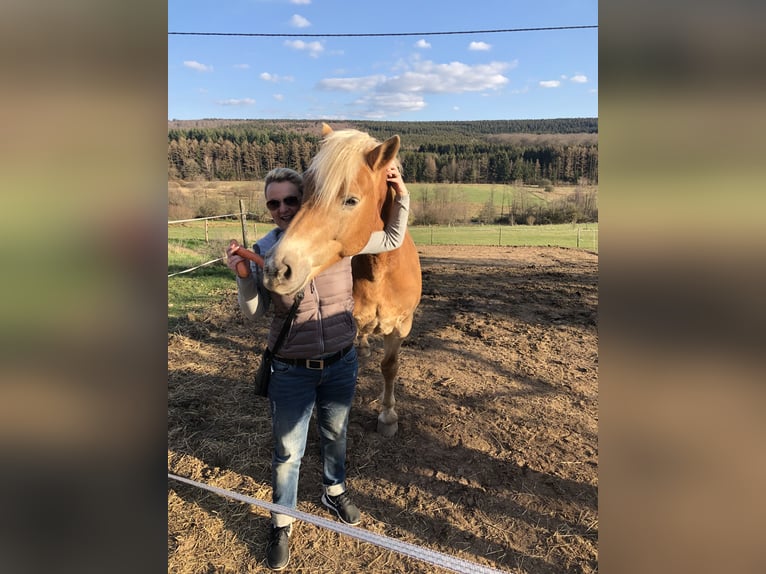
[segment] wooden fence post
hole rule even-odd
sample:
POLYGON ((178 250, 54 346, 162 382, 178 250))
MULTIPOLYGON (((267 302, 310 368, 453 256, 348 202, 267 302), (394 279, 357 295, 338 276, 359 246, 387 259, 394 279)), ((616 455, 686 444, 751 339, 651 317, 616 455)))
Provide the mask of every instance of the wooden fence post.
POLYGON ((204 221, 205 241, 207 243, 209 243, 209 239, 208 222, 210 220, 206 219, 204 221))
POLYGON ((242 245, 247 248, 248 244, 246 224, 246 213, 244 207, 244 202, 241 198, 239 201, 240 213, 240 217, 242 233, 242 241, 243 241, 242 245))

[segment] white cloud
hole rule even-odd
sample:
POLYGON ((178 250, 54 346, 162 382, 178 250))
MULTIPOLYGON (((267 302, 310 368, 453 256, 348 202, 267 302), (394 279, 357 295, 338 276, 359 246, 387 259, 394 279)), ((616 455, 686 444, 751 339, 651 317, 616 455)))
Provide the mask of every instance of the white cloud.
POLYGON ((459 62, 451 62, 447 64, 437 64, 431 61, 415 62, 412 69, 388 80, 385 87, 387 91, 421 92, 430 93, 459 93, 479 91, 490 89, 498 89, 508 83, 509 79, 500 73, 511 67, 515 67, 517 63, 494 62, 472 66, 459 62))
POLYGON ((369 118, 384 118, 387 113, 394 113, 418 111, 426 107, 426 103, 421 94, 393 93, 387 94, 373 93, 361 97, 354 102, 355 105, 365 110, 365 116, 369 118))
POLYGON ((431 48, 431 44, 425 40, 424 39, 420 39, 413 45, 417 48, 425 49, 430 48, 431 48))
POLYGON ((283 44, 296 50, 303 51, 308 51, 310 56, 316 58, 324 49, 322 43, 317 41, 309 42, 305 42, 301 40, 288 40, 283 44))
POLYGON ((273 98, 278 101, 283 101, 284 99, 284 95, 282 94, 276 93, 278 94, 273 94, 273 98))
POLYGON ((541 81, 540 80, 539 85, 544 88, 556 88, 560 86, 561 82, 558 80, 549 80, 547 81, 541 81))
POLYGON ((292 4, 301 5, 306 5, 311 4, 311 0, 290 0, 291 5, 292 4))
POLYGON ((588 81, 587 76, 580 74, 573 76, 571 79, 572 82, 581 83, 585 83, 588 81))
POLYGON ((429 61, 416 60, 404 66, 404 70, 398 75, 391 76, 379 75, 345 78, 326 78, 317 83, 318 89, 363 93, 353 104, 367 108, 367 117, 380 116, 385 112, 417 111, 427 106, 424 96, 428 94, 456 94, 489 90, 497 90, 505 86, 510 80, 502 73, 517 66, 519 62, 495 62, 473 66, 458 62, 440 64, 429 61))
POLYGON ((253 105, 257 102, 251 98, 244 98, 242 99, 234 99, 220 100, 217 102, 219 105, 230 106, 236 106, 253 105))
POLYGON ((320 89, 330 91, 343 91, 352 92, 370 90, 386 81, 386 77, 382 75, 351 78, 331 78, 320 80, 316 86, 320 89))
POLYGON ((303 28, 311 26, 311 23, 304 17, 295 13, 290 20, 290 24, 294 27, 303 28))
POLYGON ((208 72, 213 71, 213 67, 200 63, 196 61, 184 61, 183 65, 188 68, 198 71, 203 72, 208 72))
POLYGON ((487 51, 491 49, 491 45, 484 42, 471 42, 468 47, 469 50, 474 51, 487 51))
POLYGON ((267 72, 262 72, 259 76, 262 80, 271 82, 275 83, 284 82, 290 82, 294 81, 294 77, 290 76, 281 76, 267 72))

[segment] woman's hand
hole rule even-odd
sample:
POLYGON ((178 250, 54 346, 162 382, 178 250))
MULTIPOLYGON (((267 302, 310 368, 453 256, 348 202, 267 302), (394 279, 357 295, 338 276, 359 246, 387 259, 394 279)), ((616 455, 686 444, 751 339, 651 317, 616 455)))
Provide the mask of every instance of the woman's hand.
POLYGON ((386 174, 387 182, 394 190, 398 196, 404 196, 408 195, 408 191, 395 162, 391 162, 386 168, 386 174))
POLYGON ((228 267, 240 277, 243 278, 250 276, 250 267, 246 260, 235 252, 241 247, 239 245, 236 240, 231 240, 226 250, 226 263, 228 267))

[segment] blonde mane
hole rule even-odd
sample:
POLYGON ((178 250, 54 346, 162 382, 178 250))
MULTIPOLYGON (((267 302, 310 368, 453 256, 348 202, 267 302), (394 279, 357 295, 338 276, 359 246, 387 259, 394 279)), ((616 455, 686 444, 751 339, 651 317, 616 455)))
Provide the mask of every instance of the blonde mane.
POLYGON ((346 194, 352 183, 363 166, 365 161, 365 154, 380 143, 366 133, 351 129, 334 131, 324 137, 319 151, 312 160, 304 175, 309 175, 308 179, 313 185, 313 190, 308 190, 312 195, 312 200, 317 207, 328 207, 341 191, 346 194))

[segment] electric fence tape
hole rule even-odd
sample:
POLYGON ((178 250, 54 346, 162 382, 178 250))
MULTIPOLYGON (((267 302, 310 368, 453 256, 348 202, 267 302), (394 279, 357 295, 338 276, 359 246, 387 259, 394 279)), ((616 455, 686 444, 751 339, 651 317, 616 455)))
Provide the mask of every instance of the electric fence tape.
POLYGON ((174 273, 168 275, 168 278, 193 271, 202 267, 218 262, 223 260, 223 258, 219 258, 203 263, 194 267, 187 269, 174 273))
POLYGON ((168 473, 168 478, 194 486, 245 503, 255 505, 270 511, 286 515, 378 546, 438 566, 463 574, 502 574, 503 571, 431 550, 339 522, 326 519, 293 509, 271 503, 168 473))

